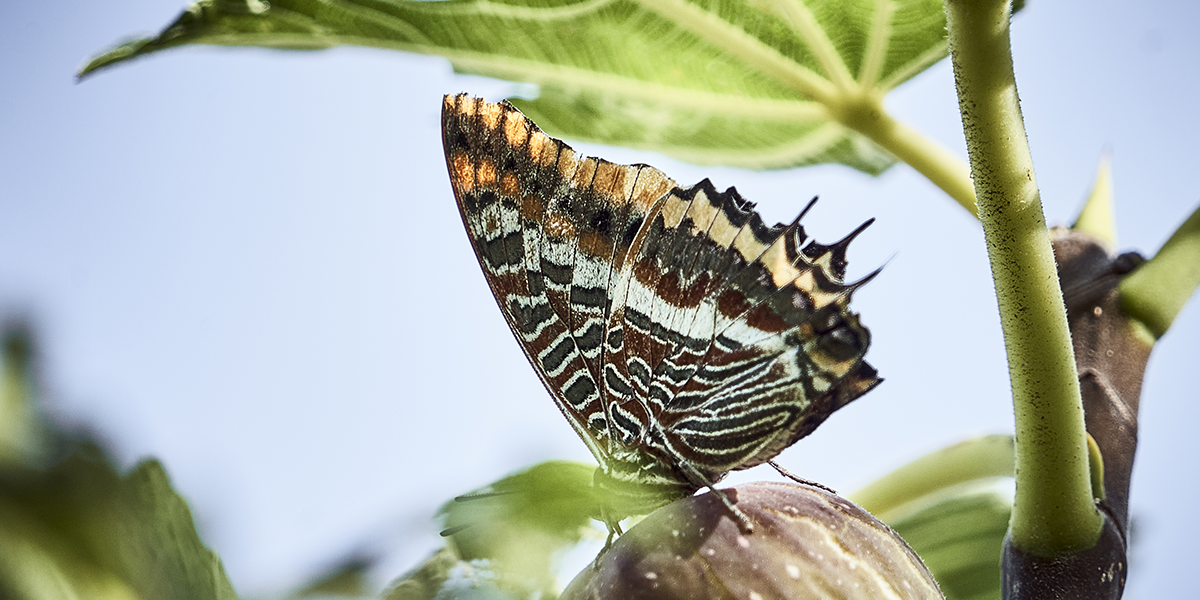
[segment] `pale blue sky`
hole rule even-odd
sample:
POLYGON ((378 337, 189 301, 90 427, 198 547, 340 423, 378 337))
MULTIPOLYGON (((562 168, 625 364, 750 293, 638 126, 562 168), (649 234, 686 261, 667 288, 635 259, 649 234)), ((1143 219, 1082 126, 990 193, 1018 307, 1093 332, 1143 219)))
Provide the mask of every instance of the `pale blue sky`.
MULTIPOLYGON (((126 465, 148 455, 160 456, 243 595, 277 590, 361 544, 389 552, 381 574, 397 575, 439 544, 430 516, 442 501, 538 460, 589 457, 529 369, 495 306, 464 236, 445 173, 438 128, 441 94, 466 91, 499 100, 505 84, 455 75, 441 59, 359 49, 298 53, 191 47, 153 56, 75 85, 73 71, 90 55, 129 35, 156 31, 183 8, 176 0, 99 2, 0 3, 0 303, 0 318, 27 316, 38 326, 50 409, 69 422, 98 429, 126 465)), ((972 435, 1012 431, 1001 342, 981 235, 963 211, 903 165, 874 181, 840 166, 765 173, 693 166, 633 150, 582 147, 616 161, 652 163, 683 183, 710 177, 720 187, 735 185, 772 220, 788 220, 813 193, 823 198, 805 221, 814 238, 833 241, 870 216, 879 219, 850 252, 852 276, 888 265, 854 300, 875 340, 868 357, 888 381, 781 456, 787 468, 846 493, 914 457, 972 435)), ((1073 220, 1105 149, 1112 151, 1121 247, 1152 253, 1200 201, 1195 174, 1199 164, 1200 8, 1189 2, 1033 2, 1014 27, 1018 82, 1049 222, 1073 220)), ((1148 598, 1195 587, 1191 580, 1200 520, 1190 503, 1199 494, 1200 408, 1193 376, 1200 356, 1200 310, 1192 303, 1153 355, 1144 391, 1132 503, 1137 530, 1128 598, 1148 598)), ((888 104, 898 116, 965 156, 949 66, 944 62, 898 90, 888 104)), ((753 471, 735 479, 772 478, 773 473, 753 471)))

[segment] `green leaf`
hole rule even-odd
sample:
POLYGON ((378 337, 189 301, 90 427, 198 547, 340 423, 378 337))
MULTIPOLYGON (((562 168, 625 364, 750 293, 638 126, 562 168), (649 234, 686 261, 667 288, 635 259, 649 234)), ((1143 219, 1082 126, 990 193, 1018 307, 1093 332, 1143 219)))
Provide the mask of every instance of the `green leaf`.
MULTIPOLYGON (((462 560, 451 546, 446 546, 436 552, 422 564, 391 583, 381 597, 387 600, 518 600, 522 598, 536 597, 528 593, 520 594, 500 587, 497 576, 486 560, 462 560)), ((554 598, 550 595, 542 597, 554 598)))
POLYGON ((146 461, 122 478, 96 443, 63 432, 39 418, 31 362, 32 335, 20 324, 4 331, 3 381, 0 385, 0 598, 42 599, 70 597, 124 600, 146 598, 236 599, 218 558, 199 541, 187 504, 172 490, 160 463, 146 461))
POLYGON ((9 325, 3 333, 3 381, 0 390, 0 598, 39 599, 77 598, 125 600, 163 598, 209 600, 237 598, 218 558, 199 540, 187 503, 174 492, 160 463, 146 460, 123 478, 95 442, 63 432, 41 418, 33 376, 33 339, 25 325, 9 325))
POLYGON ((12 464, 16 465, 32 463, 45 458, 57 441, 54 431, 45 424, 38 411, 35 401, 35 389, 32 364, 32 337, 24 326, 10 326, 4 331, 2 344, 3 364, 0 373, 0 465, 12 464))
POLYGON ((1155 256, 1122 280, 1120 284, 1122 306, 1126 313, 1146 327, 1153 339, 1161 338, 1200 284, 1200 209, 1198 207, 1172 235, 1155 256))
POLYGON ((990 435, 967 440, 942 449, 915 460, 886 475, 851 495, 850 499, 885 522, 892 524, 893 513, 907 511, 906 504, 917 502, 935 492, 963 484, 999 477, 1012 477, 1015 471, 1014 438, 1008 435, 990 435))
POLYGON ((975 438, 944 448, 910 462, 852 495, 851 499, 894 529, 918 554, 935 577, 948 600, 982 600, 1000 597, 1000 559, 1011 512, 1011 493, 997 489, 998 482, 1011 481, 1015 470, 1013 437, 1006 435, 993 435, 975 438))
POLYGON ((452 548, 447 546, 440 549, 432 555, 423 563, 409 572, 403 575, 390 585, 383 595, 386 600, 433 600, 441 588, 451 578, 451 570, 459 563, 460 559, 452 548))
POLYGON ((1011 513, 1011 499, 984 485, 970 484, 928 496, 919 507, 912 505, 912 511, 888 523, 917 553, 932 573, 948 600, 970 600, 999 599, 1001 587, 1001 555, 1011 513))
POLYGON ((375 561, 367 557, 354 555, 332 569, 321 574, 298 590, 287 595, 283 600, 297 600, 305 598, 323 598, 332 596, 346 598, 375 598, 370 580, 369 571, 375 561))
POLYGON ((895 160, 866 136, 907 153, 881 106, 883 95, 947 55, 945 20, 940 0, 853 1, 791 0, 776 3, 723 0, 466 0, 204 0, 193 5, 157 37, 127 42, 89 61, 80 75, 162 49, 189 44, 205 44, 303 49, 358 45, 445 56, 458 71, 536 84, 542 90, 539 99, 520 103, 523 110, 552 135, 654 150, 696 162, 768 169, 835 161, 877 175, 895 160))
POLYGON ((548 461, 506 477, 488 486, 460 496, 442 507, 439 513, 445 519, 445 532, 457 556, 466 561, 483 560, 488 562, 502 588, 532 593, 555 594, 556 579, 555 560, 560 551, 577 544, 591 527, 592 516, 598 513, 596 500, 592 490, 592 480, 595 466, 566 461, 548 461))
POLYGON ((122 600, 163 598, 207 600, 237 599, 218 557, 199 540, 187 503, 174 492, 161 465, 155 461, 143 462, 124 478, 118 474, 96 446, 86 445, 63 462, 47 470, 13 467, 0 470, 0 563, 0 597, 30 599, 73 597, 122 600))

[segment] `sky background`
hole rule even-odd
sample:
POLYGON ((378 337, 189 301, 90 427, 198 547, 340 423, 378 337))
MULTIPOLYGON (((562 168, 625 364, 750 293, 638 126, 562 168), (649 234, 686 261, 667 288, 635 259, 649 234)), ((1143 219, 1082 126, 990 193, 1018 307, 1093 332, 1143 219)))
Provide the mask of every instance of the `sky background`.
MULTIPOLYGON (((202 536, 221 556, 239 593, 255 596, 283 590, 358 548, 384 554, 378 577, 396 577, 441 544, 431 517, 441 502, 536 461, 559 458, 591 460, 523 358, 492 299, 466 240, 445 173, 439 130, 440 96, 465 90, 497 101, 511 88, 498 81, 454 75, 443 59, 353 48, 307 53, 195 47, 154 55, 77 84, 72 76, 86 58, 129 36, 157 32, 184 8, 175 0, 127 0, 118 2, 0 2, 0 320, 27 319, 36 326, 47 409, 62 421, 99 432, 125 467, 158 456, 193 508, 202 536)), ((763 173, 688 165, 648 152, 574 144, 616 162, 649 162, 684 184, 709 176, 719 188, 734 185, 772 222, 790 220, 811 195, 823 198, 804 221, 810 236, 832 242, 871 216, 879 219, 850 249, 851 278, 887 266, 854 300, 874 339, 868 358, 887 381, 780 456, 781 464, 801 475, 847 493, 917 456, 971 436, 1012 431, 1007 372, 981 232, 967 213, 903 164, 874 179, 838 165, 763 173)), ((1014 48, 1020 93, 1048 222, 1067 225, 1079 210, 1103 153, 1111 150, 1121 248, 1152 253, 1199 203, 1200 73, 1200 4, 1180 2, 1034 1, 1014 22, 1014 48)), ((1135 531, 1127 598, 1150 598, 1193 589, 1200 448, 1195 370, 1200 362, 1200 310, 1193 301, 1154 350, 1143 391, 1139 447, 1131 500, 1135 531)), ((895 91, 886 104, 897 116, 966 158, 949 64, 945 60, 895 91)), ((777 477, 754 469, 730 481, 777 477)))

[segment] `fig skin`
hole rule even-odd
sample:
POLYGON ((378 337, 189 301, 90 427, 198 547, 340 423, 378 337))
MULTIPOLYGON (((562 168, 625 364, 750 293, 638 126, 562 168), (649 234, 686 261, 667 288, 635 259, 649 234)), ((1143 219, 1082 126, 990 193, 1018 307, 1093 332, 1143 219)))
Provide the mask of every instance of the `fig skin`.
POLYGON ((929 571, 906 543, 892 530, 865 511, 830 491, 816 486, 775 483, 754 483, 721 490, 755 524, 752 532, 743 532, 732 514, 711 492, 682 499, 658 510, 620 537, 594 564, 584 569, 561 594, 560 600, 606 599, 649 600, 777 600, 805 598, 923 599, 944 597, 929 571))

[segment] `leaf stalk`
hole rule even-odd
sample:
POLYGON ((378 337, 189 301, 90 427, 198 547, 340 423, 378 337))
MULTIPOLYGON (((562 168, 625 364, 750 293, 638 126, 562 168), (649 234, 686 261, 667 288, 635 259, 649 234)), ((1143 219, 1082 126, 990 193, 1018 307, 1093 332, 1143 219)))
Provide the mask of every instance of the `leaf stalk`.
POLYGON ((978 217, 975 187, 972 182, 970 171, 960 158, 915 129, 896 119, 885 110, 879 97, 867 96, 856 102, 843 103, 833 114, 838 121, 864 135, 927 178, 945 192, 972 215, 978 217))

